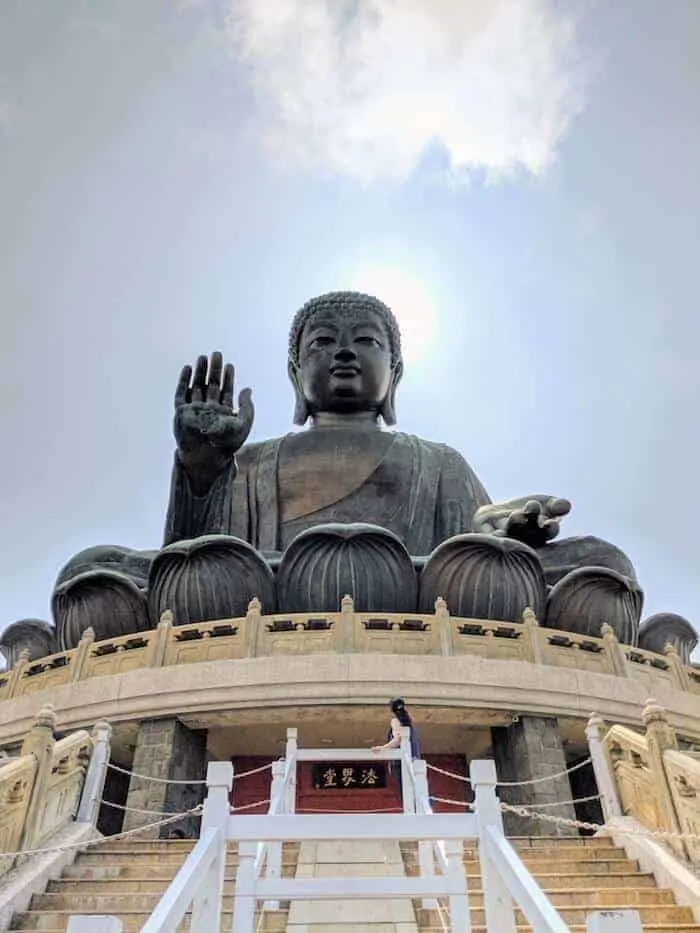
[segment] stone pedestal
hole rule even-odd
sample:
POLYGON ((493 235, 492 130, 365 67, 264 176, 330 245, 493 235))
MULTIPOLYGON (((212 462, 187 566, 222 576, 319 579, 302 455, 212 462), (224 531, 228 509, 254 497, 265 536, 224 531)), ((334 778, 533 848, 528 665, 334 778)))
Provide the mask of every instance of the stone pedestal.
MULTIPOLYGON (((200 781, 206 778, 206 732, 189 730, 178 719, 153 719, 141 721, 131 770, 136 774, 172 781, 200 781)), ((174 813, 186 811, 203 801, 206 788, 200 784, 168 784, 132 776, 125 806, 136 809, 174 813)), ((188 837, 197 837, 199 832, 199 817, 190 817, 178 822, 145 832, 139 838, 169 838, 174 833, 188 837)), ((156 821, 162 818, 155 814, 126 811, 123 827, 126 831, 156 821)))
MULTIPOLYGON (((529 716, 522 716, 510 726, 492 728, 493 751, 499 782, 528 781, 564 771, 567 765, 556 718, 529 716)), ((549 805, 541 812, 571 819, 575 818, 573 806, 566 804, 552 806, 558 802, 571 800, 573 796, 568 775, 539 783, 515 787, 498 787, 497 791, 501 801, 516 805, 530 806, 549 805)), ((520 817, 510 813, 504 813, 504 823, 506 835, 569 836, 578 834, 577 829, 531 818, 520 817)))

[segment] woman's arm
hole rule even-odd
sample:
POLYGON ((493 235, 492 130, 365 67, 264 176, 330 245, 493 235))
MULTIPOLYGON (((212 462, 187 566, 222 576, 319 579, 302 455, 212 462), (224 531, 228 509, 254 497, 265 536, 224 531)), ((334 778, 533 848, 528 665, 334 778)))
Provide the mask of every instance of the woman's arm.
POLYGON ((396 719, 391 719, 391 739, 383 745, 373 746, 371 750, 375 753, 379 753, 400 747, 401 741, 400 729, 401 727, 399 721, 396 719))

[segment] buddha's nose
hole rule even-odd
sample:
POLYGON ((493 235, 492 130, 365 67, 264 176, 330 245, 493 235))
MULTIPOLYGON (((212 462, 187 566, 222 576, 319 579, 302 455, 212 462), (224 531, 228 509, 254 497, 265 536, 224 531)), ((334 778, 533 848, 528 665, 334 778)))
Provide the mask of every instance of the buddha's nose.
POLYGON ((336 351, 334 355, 335 360, 343 363, 356 361, 357 357, 357 354, 354 348, 348 345, 341 345, 336 351))

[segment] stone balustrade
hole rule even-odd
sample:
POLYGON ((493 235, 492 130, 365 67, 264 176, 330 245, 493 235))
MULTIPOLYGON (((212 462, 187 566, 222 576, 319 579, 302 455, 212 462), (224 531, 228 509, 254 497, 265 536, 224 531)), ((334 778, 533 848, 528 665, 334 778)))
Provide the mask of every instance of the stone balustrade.
MULTIPOLYGON (((615 782, 622 813, 635 819, 644 826, 654 831, 696 835, 700 836, 700 761, 696 755, 685 753, 679 750, 677 736, 670 723, 665 709, 651 699, 645 706, 642 716, 646 732, 640 733, 620 725, 612 726, 605 736, 603 744, 615 782)), ((700 865, 700 839, 669 839, 669 845, 681 856, 700 865)))
POLYGON ((16 857, 10 853, 21 853, 38 847, 74 819, 77 813, 93 743, 88 731, 80 730, 58 741, 54 738, 56 719, 53 707, 46 705, 40 711, 24 740, 19 756, 0 766, 0 852, 5 854, 0 859, 0 876, 14 866, 16 857))
POLYGON ((474 655, 490 659, 515 660, 630 678, 643 682, 651 694, 659 685, 700 695, 700 668, 683 664, 675 649, 668 645, 664 655, 620 644, 610 626, 603 624, 599 638, 541 627, 531 609, 523 613, 523 622, 500 622, 451 616, 443 599, 437 599, 434 613, 356 613, 351 597, 343 598, 340 612, 262 614, 259 600, 253 598, 244 617, 178 625, 167 610, 155 629, 95 642, 93 629, 87 629, 77 647, 32 662, 24 653, 10 670, 0 674, 0 700, 37 694, 59 686, 96 677, 120 674, 141 668, 174 666, 216 660, 337 653, 365 653, 440 656, 474 655))

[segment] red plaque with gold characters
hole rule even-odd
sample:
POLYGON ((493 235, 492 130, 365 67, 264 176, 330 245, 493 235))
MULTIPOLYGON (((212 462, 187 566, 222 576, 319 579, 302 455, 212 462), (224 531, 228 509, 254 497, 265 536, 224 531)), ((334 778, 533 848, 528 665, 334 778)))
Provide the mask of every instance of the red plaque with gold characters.
POLYGON ((313 787, 318 790, 357 790, 385 788, 387 783, 386 767, 384 763, 351 762, 347 763, 318 763, 313 766, 313 787))

